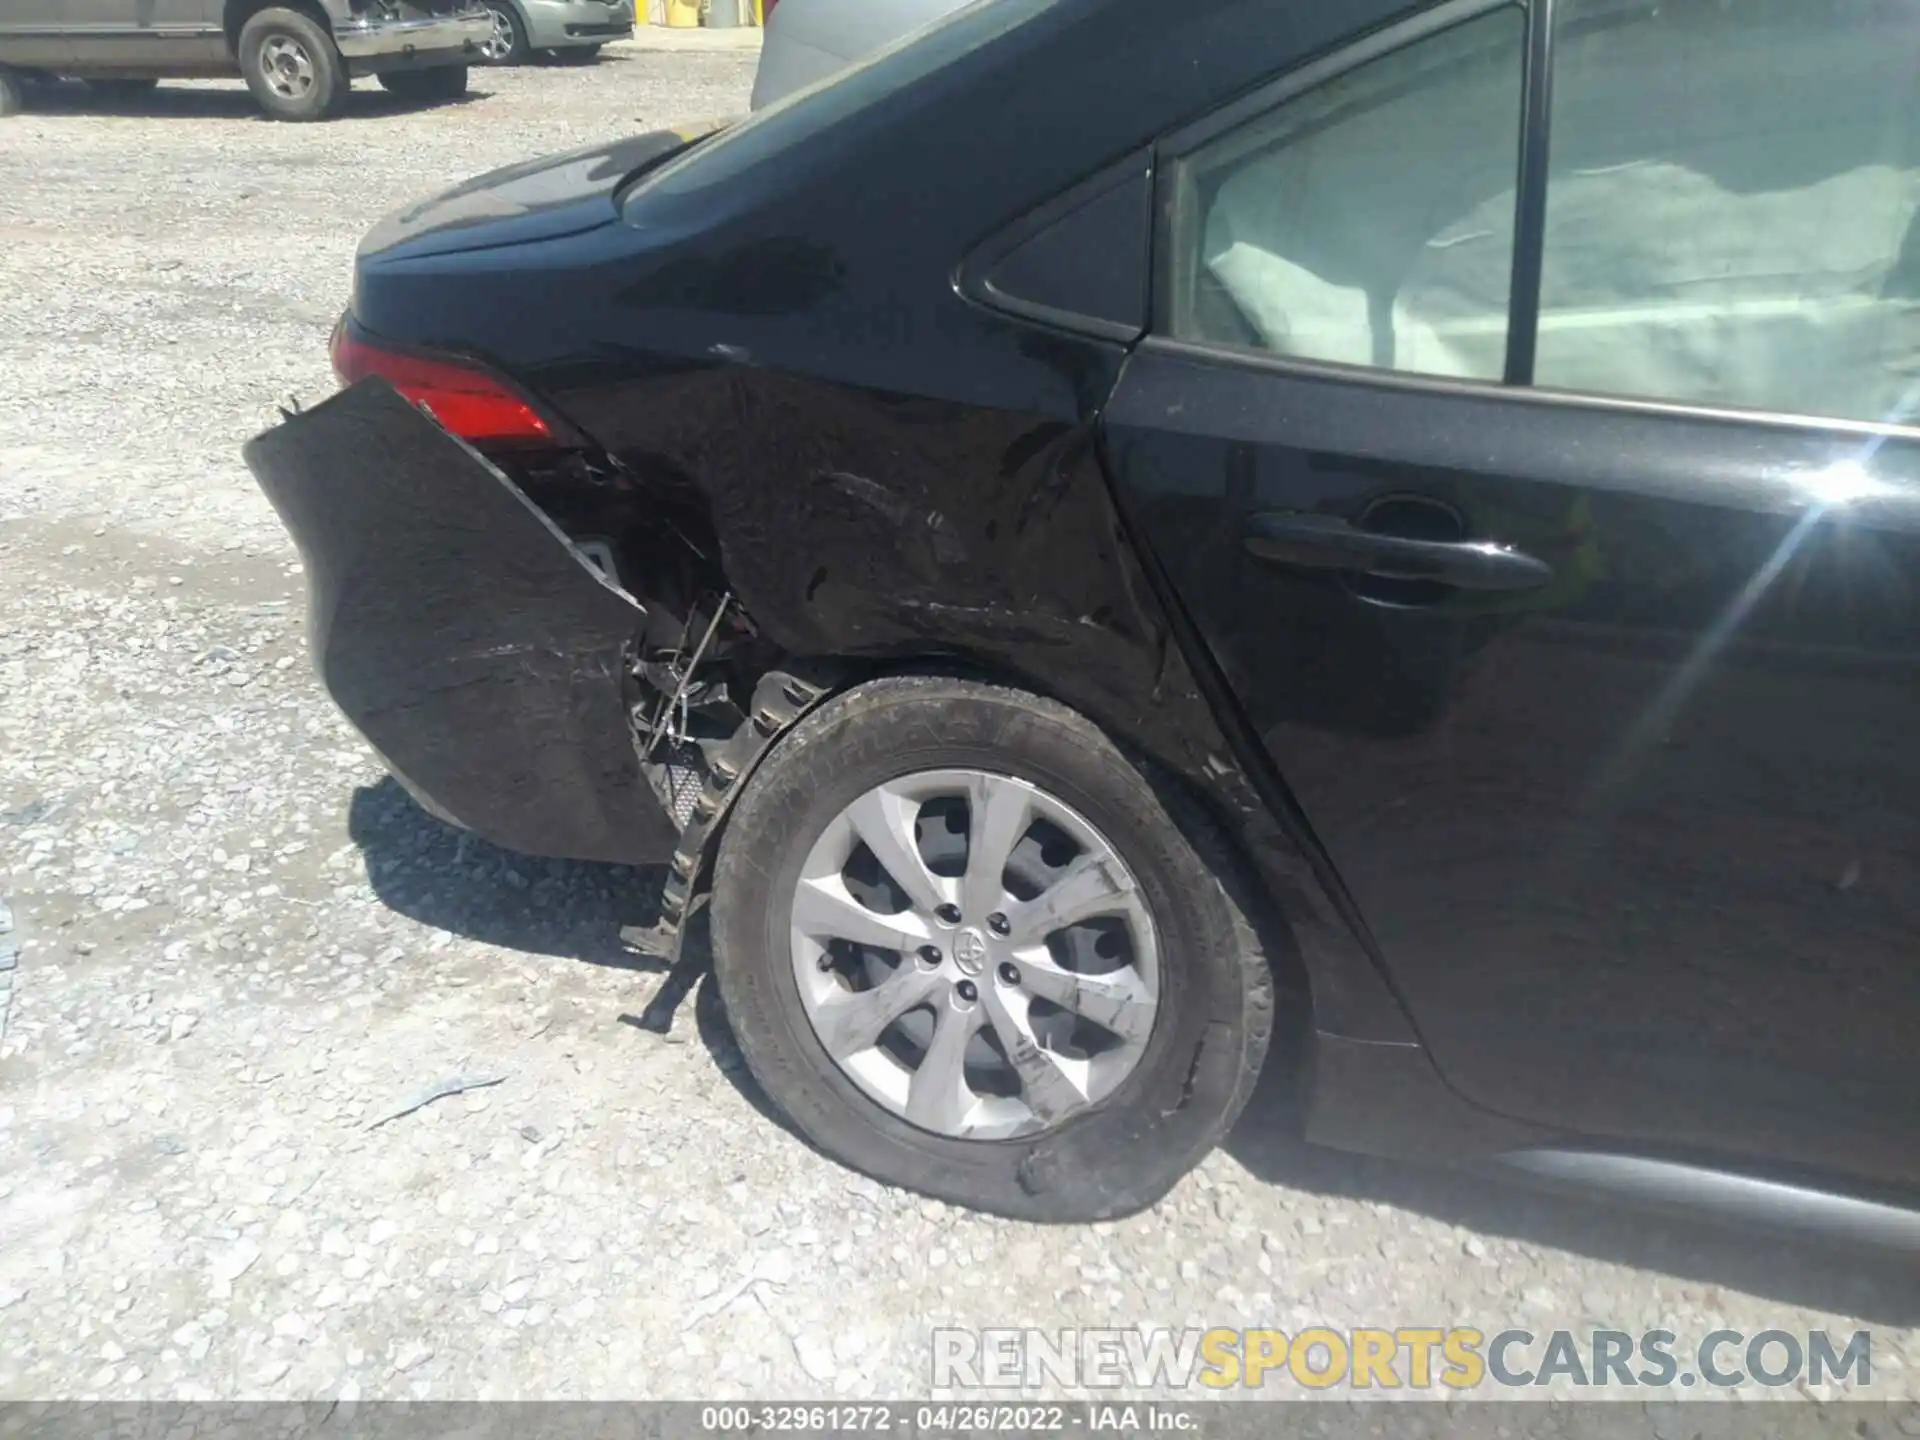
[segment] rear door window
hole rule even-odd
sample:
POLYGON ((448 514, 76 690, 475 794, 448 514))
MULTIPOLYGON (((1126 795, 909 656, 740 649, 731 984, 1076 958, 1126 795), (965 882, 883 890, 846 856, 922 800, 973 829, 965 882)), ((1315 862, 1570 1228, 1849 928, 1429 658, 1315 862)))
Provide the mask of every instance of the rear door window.
POLYGON ((1920 361, 1920 2, 1889 0, 1557 0, 1545 242, 1534 380, 1558 388, 1869 421, 1912 420, 1920 361))
POLYGON ((1443 29, 1347 71, 1218 136, 1175 162, 1168 327, 1176 338, 1243 346, 1292 357, 1446 376, 1498 381, 1504 370, 1514 241, 1525 29, 1524 11, 1509 5, 1443 29))

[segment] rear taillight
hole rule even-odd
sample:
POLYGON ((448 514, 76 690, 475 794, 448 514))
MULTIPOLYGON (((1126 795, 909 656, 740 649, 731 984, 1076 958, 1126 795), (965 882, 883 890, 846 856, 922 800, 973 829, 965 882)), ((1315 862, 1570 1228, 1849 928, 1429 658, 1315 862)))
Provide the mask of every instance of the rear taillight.
POLYGON ((447 430, 482 450, 553 446, 556 442, 551 425, 517 391, 485 369, 457 359, 421 356, 388 350, 360 339, 344 322, 335 330, 330 349, 333 368, 344 387, 376 374, 410 400, 427 408, 447 430))
POLYGON ((778 0, 762 0, 761 19, 762 25, 773 16, 778 0))

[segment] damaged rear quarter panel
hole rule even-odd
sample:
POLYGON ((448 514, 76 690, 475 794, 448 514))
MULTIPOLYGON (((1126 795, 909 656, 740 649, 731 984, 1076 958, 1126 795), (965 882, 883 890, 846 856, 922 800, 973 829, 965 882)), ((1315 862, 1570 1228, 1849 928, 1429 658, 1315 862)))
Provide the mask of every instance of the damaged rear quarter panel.
MULTIPOLYGON (((834 86, 772 107, 621 192, 618 221, 589 231, 423 259, 363 258, 355 313, 373 333, 457 348, 497 363, 607 450, 642 493, 698 496, 730 586, 764 635, 795 658, 960 662, 1060 699, 1201 789, 1237 828, 1315 972, 1315 1015, 1349 1036, 1398 1041, 1412 1038, 1311 835, 1238 730, 1232 701, 1211 688, 1205 653, 1186 654, 1118 510, 1098 457, 1098 419, 1127 353, 1124 345, 995 314, 956 293, 955 269, 986 238, 1210 100, 1232 77, 1166 63, 1164 27, 1117 27, 1097 0, 1059 0, 1004 37, 913 84, 849 111, 834 86), (995 104, 983 112, 972 71, 993 71, 995 104), (1144 78, 1131 90, 1095 82, 1113 68, 1144 78), (514 295, 514 305, 475 306, 478 293, 514 295), (833 113, 809 130, 809 109, 833 113)), ((1251 68, 1274 42, 1261 6, 1206 10, 1176 43, 1251 68)))
POLYGON ((1197 680, 1116 507, 1097 450, 1097 414, 1125 353, 1119 345, 1047 334, 976 311, 961 318, 992 339, 1000 381, 1038 404, 986 406, 831 381, 753 362, 759 338, 748 325, 726 326, 726 354, 674 364, 656 356, 620 375, 600 369, 578 384, 559 371, 543 377, 546 391, 638 474, 669 474, 705 494, 729 582, 764 633, 798 657, 864 657, 881 666, 945 657, 1068 703, 1209 796, 1246 845, 1314 977, 1316 1019, 1339 1033, 1403 1042, 1411 1032, 1312 855, 1312 844, 1254 785, 1197 680))

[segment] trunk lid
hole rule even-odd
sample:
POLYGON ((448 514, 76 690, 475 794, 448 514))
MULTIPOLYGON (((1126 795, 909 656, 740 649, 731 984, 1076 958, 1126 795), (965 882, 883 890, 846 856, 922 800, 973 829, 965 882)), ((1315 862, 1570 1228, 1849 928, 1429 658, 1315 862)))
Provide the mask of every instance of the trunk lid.
POLYGON ((546 156, 484 174, 388 216, 366 235, 358 250, 358 264, 395 262, 560 238, 598 228, 619 218, 615 195, 628 179, 724 127, 728 121, 712 121, 647 133, 554 156, 546 156))

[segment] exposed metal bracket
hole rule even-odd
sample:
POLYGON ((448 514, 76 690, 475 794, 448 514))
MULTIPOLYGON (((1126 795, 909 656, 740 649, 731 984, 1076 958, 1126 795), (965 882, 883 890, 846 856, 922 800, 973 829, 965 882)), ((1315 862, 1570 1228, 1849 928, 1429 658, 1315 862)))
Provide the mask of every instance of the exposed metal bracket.
POLYGON ((677 965, 687 922, 698 907, 698 885, 706 865, 711 844, 735 798, 772 743, 831 691, 831 677, 805 678, 790 671, 768 671, 757 684, 748 716, 712 760, 672 858, 657 921, 650 927, 628 926, 621 930, 621 941, 636 951, 677 965))
POLYGON ((668 736, 676 746, 688 743, 689 707, 688 692, 700 664, 733 601, 730 591, 719 600, 698 644, 690 656, 674 669, 674 688, 663 697, 650 722, 647 746, 640 757, 643 763, 650 762, 663 736, 668 736))

